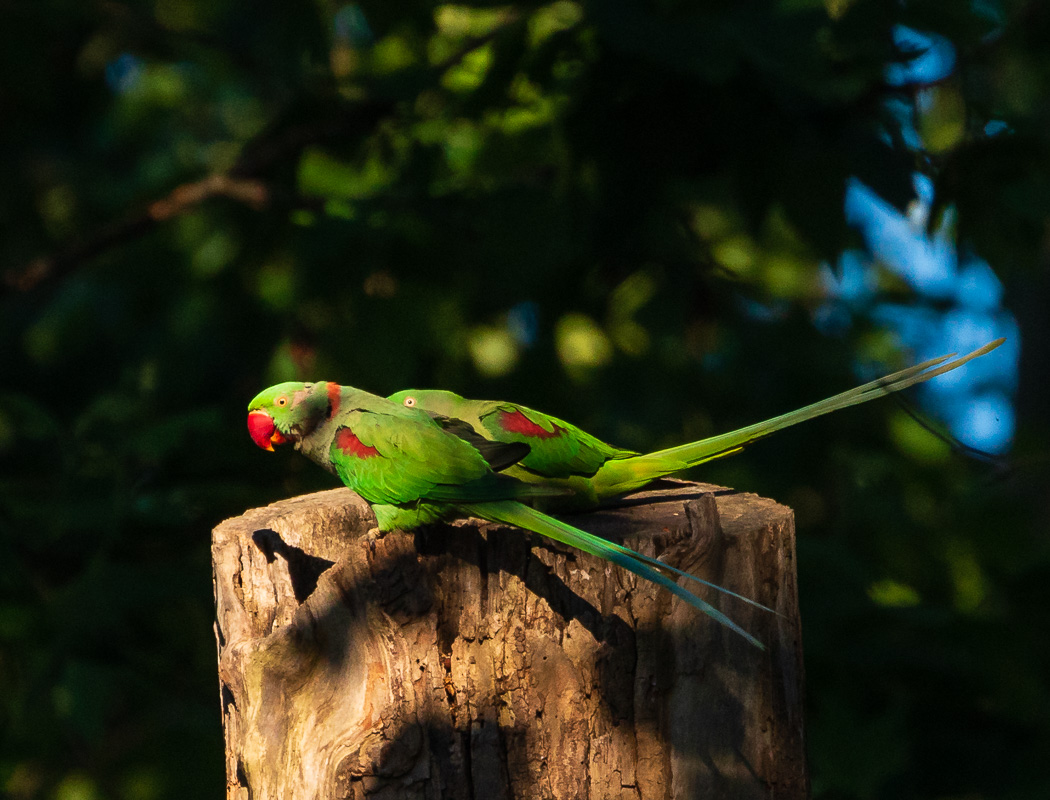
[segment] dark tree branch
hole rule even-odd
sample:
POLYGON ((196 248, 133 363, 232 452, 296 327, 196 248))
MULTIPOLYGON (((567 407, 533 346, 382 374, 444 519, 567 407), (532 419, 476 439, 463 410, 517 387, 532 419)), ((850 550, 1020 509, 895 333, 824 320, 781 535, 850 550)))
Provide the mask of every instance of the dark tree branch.
POLYGON ((158 224, 181 214, 214 197, 224 197, 238 201, 256 209, 263 209, 270 202, 270 191, 261 181, 245 178, 237 178, 227 174, 214 174, 200 180, 180 185, 166 196, 152 203, 143 210, 102 228, 89 236, 71 243, 55 254, 38 258, 20 269, 9 270, 4 276, 3 291, 27 291, 45 280, 63 277, 78 265, 111 248, 143 236, 158 224))
MULTIPOLYGON (((275 131, 273 125, 254 140, 246 143, 237 162, 228 172, 215 174, 178 186, 167 195, 149 204, 144 210, 136 212, 70 242, 53 254, 40 257, 25 265, 7 270, 0 281, 0 298, 11 292, 25 292, 48 280, 60 279, 99 254, 146 235, 158 224, 184 213, 213 198, 220 197, 240 202, 258 211, 272 205, 275 190, 263 180, 275 166, 297 157, 304 148, 316 142, 336 140, 353 134, 366 135, 378 129, 381 123, 395 113, 397 107, 392 101, 364 101, 353 108, 351 113, 340 113, 328 119, 314 120, 275 131)), ((522 15, 516 11, 509 11, 499 26, 484 35, 469 40, 451 56, 429 70, 430 74, 438 76, 522 21, 522 15)))

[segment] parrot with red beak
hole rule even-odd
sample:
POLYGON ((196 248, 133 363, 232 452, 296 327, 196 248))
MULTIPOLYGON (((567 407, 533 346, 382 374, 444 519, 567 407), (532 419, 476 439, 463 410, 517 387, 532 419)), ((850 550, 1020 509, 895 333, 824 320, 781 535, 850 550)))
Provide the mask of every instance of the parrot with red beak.
POLYGON ((762 605, 654 559, 569 525, 524 504, 522 500, 561 494, 568 490, 525 482, 502 473, 529 455, 528 443, 490 441, 465 422, 449 418, 437 419, 423 411, 357 389, 328 382, 305 383, 289 382, 270 387, 257 395, 248 406, 248 431, 254 443, 266 450, 288 444, 336 476, 372 506, 380 530, 408 529, 439 520, 470 516, 524 528, 599 557, 654 582, 761 648, 761 643, 714 606, 675 582, 681 576, 763 609, 762 605))

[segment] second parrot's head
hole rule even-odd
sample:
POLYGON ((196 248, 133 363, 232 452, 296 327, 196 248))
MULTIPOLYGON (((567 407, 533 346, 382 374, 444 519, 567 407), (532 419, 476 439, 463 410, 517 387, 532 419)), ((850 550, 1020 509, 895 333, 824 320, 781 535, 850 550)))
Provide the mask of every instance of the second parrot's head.
POLYGON ((298 441, 302 437, 308 435, 328 414, 331 407, 333 394, 338 397, 340 388, 337 384, 326 382, 309 383, 285 382, 268 388, 259 393, 249 404, 247 424, 250 436, 257 446, 272 451, 275 445, 298 441))
POLYGON ((418 408, 428 412, 449 417, 459 417, 463 414, 462 407, 464 400, 461 396, 447 390, 420 390, 411 389, 401 391, 389 396, 389 400, 410 408, 418 408))

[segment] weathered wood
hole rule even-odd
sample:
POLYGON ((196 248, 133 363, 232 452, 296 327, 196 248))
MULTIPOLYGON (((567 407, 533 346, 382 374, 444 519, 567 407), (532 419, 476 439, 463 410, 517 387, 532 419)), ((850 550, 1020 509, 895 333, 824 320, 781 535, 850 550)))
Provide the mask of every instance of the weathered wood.
POLYGON ((212 535, 220 682, 227 751, 228 797, 240 800, 330 800, 336 798, 630 798, 638 800, 805 798, 808 791, 802 732, 802 670, 791 510, 771 501, 710 486, 675 482, 669 489, 641 494, 640 503, 572 518, 571 522, 751 597, 778 611, 776 616, 691 585, 768 645, 763 653, 666 592, 614 566, 515 529, 467 522, 411 533, 378 534, 368 505, 343 488, 288 500, 221 523, 212 535))

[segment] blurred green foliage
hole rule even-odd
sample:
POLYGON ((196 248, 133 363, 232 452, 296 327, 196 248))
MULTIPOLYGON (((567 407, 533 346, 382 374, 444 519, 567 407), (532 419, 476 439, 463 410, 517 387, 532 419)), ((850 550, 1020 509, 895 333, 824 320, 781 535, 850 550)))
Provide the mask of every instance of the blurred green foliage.
MULTIPOLYGON (((816 0, 550 2, 514 5, 201 0, 0 2, 0 264, 7 274, 0 305, 0 795, 15 798, 156 800, 220 795, 223 769, 207 532, 226 515, 331 483, 295 454, 261 454, 244 434, 244 404, 261 387, 286 378, 332 379, 382 393, 412 386, 444 386, 472 396, 512 398, 568 418, 622 446, 646 449, 720 432, 821 398, 856 384, 855 362, 897 367, 910 358, 858 308, 849 329, 828 339, 810 321, 825 299, 819 266, 858 241, 842 215, 846 179, 856 176, 902 210, 912 199, 913 170, 934 178, 939 205, 955 207, 957 241, 992 261, 1025 334, 1016 468, 1005 474, 953 453, 887 401, 810 424, 701 471, 698 477, 775 497, 797 509, 812 774, 816 798, 1033 798, 1050 796, 1050 627, 1047 480, 1047 268, 1045 224, 1050 208, 1050 8, 1035 2, 816 0), (959 54, 954 76, 932 88, 886 84, 897 24, 946 36, 959 54), (885 101, 915 105, 921 148, 902 142, 885 101), (985 135, 994 120, 1010 135, 985 135)), ((909 302, 899 281, 881 275, 879 290, 909 302)))

